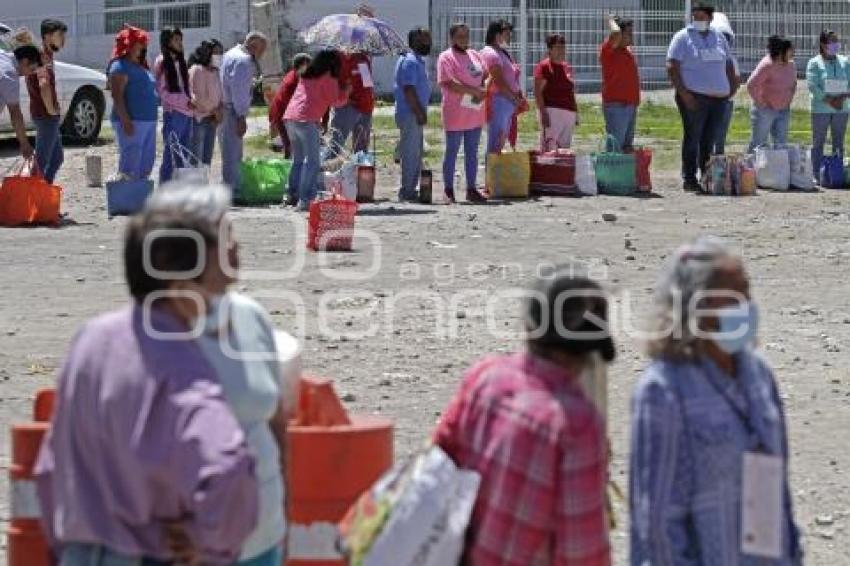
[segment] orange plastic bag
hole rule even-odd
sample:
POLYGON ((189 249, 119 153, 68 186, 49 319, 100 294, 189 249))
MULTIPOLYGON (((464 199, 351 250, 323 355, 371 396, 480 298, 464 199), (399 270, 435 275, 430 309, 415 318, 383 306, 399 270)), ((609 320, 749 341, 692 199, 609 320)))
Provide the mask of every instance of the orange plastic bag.
POLYGON ((353 237, 357 205, 356 201, 349 201, 335 194, 330 199, 313 201, 310 205, 308 225, 309 229, 307 247, 314 251, 352 251, 353 237))
POLYGON ((14 164, 0 186, 0 225, 7 226, 19 226, 31 224, 42 224, 55 225, 59 223, 60 215, 62 189, 58 186, 49 184, 39 173, 35 164, 32 160, 22 160, 14 164))

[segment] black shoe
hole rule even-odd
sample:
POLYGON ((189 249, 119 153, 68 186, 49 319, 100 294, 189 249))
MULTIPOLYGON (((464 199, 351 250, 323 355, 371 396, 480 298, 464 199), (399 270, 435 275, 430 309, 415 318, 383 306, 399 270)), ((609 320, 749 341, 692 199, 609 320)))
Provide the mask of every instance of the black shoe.
POLYGON ((409 194, 405 194, 399 193, 398 198, 400 203, 419 203, 419 197, 417 193, 409 194))
POLYGON ((477 189, 471 188, 466 191, 466 198, 467 202, 474 203, 485 203, 488 199, 482 195, 477 189))
POLYGON ((290 207, 294 207, 297 205, 298 201, 299 200, 297 195, 293 195, 295 196, 288 196, 285 201, 285 206, 290 207))
POLYGON ((683 183, 683 190, 686 192, 691 192, 698 193, 702 191, 700 184, 695 180, 688 180, 683 183))

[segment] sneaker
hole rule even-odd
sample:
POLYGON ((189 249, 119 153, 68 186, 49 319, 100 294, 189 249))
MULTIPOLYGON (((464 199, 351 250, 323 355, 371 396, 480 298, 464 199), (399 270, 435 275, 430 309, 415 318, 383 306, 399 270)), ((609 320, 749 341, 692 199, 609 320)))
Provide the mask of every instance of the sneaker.
POLYGON ((445 196, 447 200, 450 204, 455 204, 456 202, 455 196, 454 189, 450 188, 445 188, 444 191, 445 196))
POLYGON ((466 191, 466 198, 467 202, 476 203, 483 203, 487 201, 487 198, 480 193, 477 189, 471 188, 466 191))

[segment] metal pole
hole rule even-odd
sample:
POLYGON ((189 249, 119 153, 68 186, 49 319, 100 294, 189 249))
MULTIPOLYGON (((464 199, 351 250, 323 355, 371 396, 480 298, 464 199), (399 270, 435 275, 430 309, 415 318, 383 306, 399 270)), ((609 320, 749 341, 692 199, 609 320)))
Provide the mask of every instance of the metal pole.
POLYGON ((690 17, 692 10, 691 11, 692 4, 692 0, 686 0, 685 5, 685 12, 684 17, 685 25, 689 24, 690 22, 690 17))
POLYGON ((521 41, 520 50, 520 69, 521 87, 523 92, 527 92, 527 76, 526 69, 528 61, 528 27, 527 0, 520 0, 520 37, 521 41))
POLYGON ((79 18, 79 0, 75 0, 73 6, 71 30, 71 37, 73 38, 74 46, 74 64, 79 64, 79 50, 80 38, 78 22, 79 18))

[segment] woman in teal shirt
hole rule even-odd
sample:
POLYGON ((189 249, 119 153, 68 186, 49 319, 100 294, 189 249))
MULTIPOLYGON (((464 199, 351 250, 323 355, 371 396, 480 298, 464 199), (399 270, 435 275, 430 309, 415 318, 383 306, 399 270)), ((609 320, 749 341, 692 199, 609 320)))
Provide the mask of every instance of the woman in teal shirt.
POLYGON ((811 158, 815 174, 819 172, 824 152, 824 147, 828 131, 831 131, 833 152, 844 155, 844 140, 848 122, 848 111, 846 102, 850 88, 850 71, 847 58, 839 54, 841 47, 837 33, 825 29, 820 36, 820 54, 809 61, 807 68, 807 81, 811 96, 812 146, 811 158))

